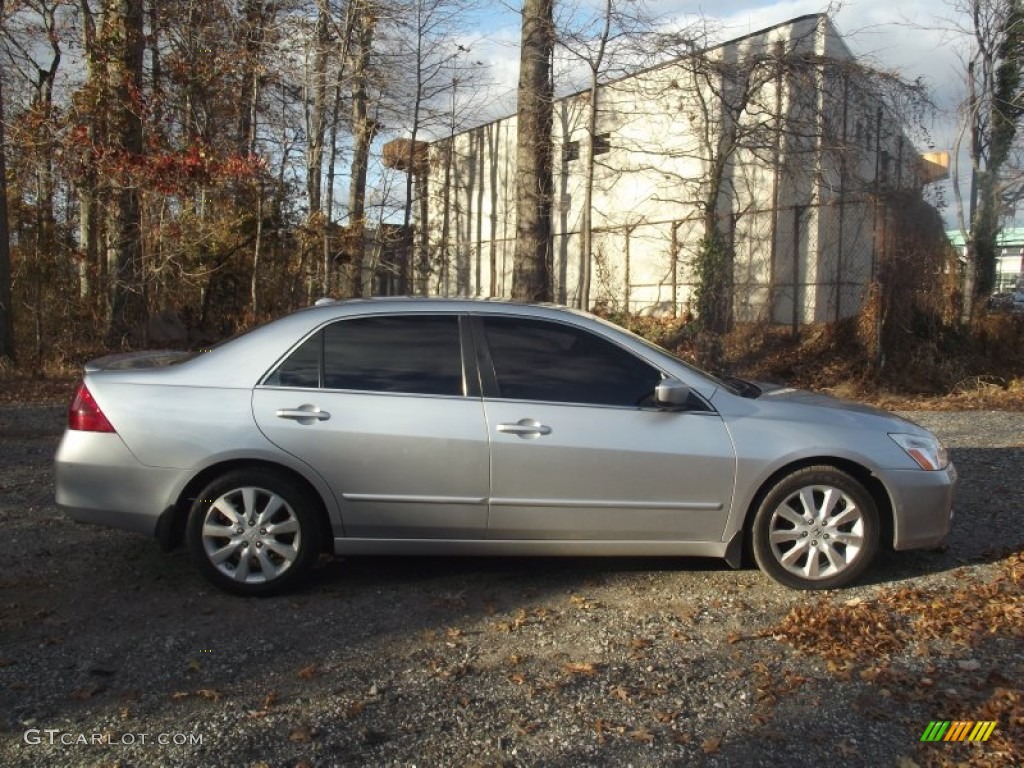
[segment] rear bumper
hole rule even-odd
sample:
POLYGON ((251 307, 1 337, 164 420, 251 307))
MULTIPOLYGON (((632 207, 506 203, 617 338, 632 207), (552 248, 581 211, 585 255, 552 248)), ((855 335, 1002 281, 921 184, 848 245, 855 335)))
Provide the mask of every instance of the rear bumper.
POLYGON ((117 434, 73 431, 65 432, 57 451, 55 465, 56 505, 72 518, 78 521, 155 535, 160 514, 173 502, 184 481, 183 470, 148 467, 138 462, 117 434))
POLYGON ((887 472, 885 479, 893 502, 894 518, 894 550, 904 550, 939 547, 945 540, 951 529, 953 492, 957 477, 955 466, 951 462, 946 469, 941 471, 901 470, 887 472))

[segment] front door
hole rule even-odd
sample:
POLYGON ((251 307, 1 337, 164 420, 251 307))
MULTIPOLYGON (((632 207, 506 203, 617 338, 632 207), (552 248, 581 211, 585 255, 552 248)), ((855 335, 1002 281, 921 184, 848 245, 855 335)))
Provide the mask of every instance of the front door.
POLYGON ((694 410, 670 411, 653 408, 652 394, 663 374, 628 350, 589 330, 553 321, 495 316, 483 318, 483 333, 494 370, 496 390, 486 394, 484 405, 491 442, 492 476, 488 537, 509 539, 721 541, 731 504, 736 467, 733 445, 719 414, 697 402, 694 410))

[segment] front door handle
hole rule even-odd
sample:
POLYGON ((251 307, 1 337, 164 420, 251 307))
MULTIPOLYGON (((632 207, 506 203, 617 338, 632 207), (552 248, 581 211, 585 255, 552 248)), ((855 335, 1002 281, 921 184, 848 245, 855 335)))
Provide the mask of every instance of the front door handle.
POLYGON ((534 419, 524 418, 515 423, 502 423, 497 425, 497 431, 503 433, 516 435, 525 439, 534 439, 543 435, 549 435, 552 431, 550 426, 545 425, 534 419))
POLYGON ((330 413, 322 410, 318 407, 312 404, 305 404, 293 409, 284 408, 276 410, 276 415, 278 418, 294 420, 301 424, 307 425, 312 424, 318 421, 324 421, 330 419, 330 413))

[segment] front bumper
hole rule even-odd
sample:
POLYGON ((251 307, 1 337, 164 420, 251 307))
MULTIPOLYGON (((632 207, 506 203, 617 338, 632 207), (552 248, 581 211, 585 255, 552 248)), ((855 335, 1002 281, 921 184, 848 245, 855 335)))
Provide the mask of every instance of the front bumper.
POLYGON ((951 529, 953 494, 958 474, 952 462, 943 470, 936 471, 914 470, 893 470, 885 473, 884 481, 889 491, 893 506, 894 528, 893 546, 895 550, 906 550, 938 547, 945 541, 951 529))
POLYGON ((118 528, 155 536, 159 516, 176 497, 185 480, 183 470, 151 467, 140 464, 117 434, 67 430, 58 448, 55 461, 56 505, 76 521, 118 528))

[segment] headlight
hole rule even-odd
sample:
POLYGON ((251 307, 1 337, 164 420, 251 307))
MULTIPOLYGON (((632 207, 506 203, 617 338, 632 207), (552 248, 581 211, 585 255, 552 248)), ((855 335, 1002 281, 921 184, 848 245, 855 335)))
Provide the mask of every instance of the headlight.
POLYGON ((890 433, 889 435, 923 470, 942 470, 950 463, 947 451, 940 441, 933 437, 900 433, 890 433))

